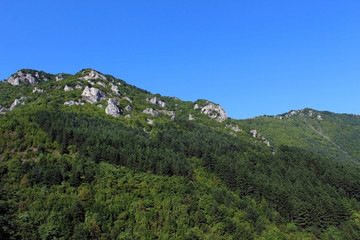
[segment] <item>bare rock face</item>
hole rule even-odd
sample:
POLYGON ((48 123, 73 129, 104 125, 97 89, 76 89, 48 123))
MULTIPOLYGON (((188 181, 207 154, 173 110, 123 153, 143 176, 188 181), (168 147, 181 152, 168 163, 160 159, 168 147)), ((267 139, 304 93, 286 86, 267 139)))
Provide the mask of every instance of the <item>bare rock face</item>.
POLYGON ((33 91, 33 93, 38 93, 36 92, 41 93, 42 93, 46 90, 42 89, 38 89, 40 88, 35 87, 33 91))
POLYGON ((213 104, 214 103, 209 103, 209 104, 205 106, 201 109, 201 113, 208 115, 210 118, 214 119, 219 122, 222 122, 227 119, 227 115, 225 110, 219 105, 213 104))
POLYGON ((127 105, 125 108, 126 111, 132 111, 133 109, 131 105, 127 105))
POLYGON ((18 85, 21 83, 29 84, 32 85, 37 84, 41 81, 40 80, 39 72, 35 71, 32 73, 25 73, 21 70, 11 76, 7 79, 7 82, 14 86, 18 85))
POLYGON ((0 109, 0 114, 5 114, 7 110, 6 108, 2 107, 0 109))
POLYGON ((73 88, 66 85, 64 88, 64 91, 70 91, 75 90, 73 88))
POLYGON ((243 130, 236 125, 226 125, 225 129, 226 128, 229 128, 235 132, 243 132, 243 130))
POLYGON ((15 100, 12 104, 9 109, 11 111, 16 107, 21 104, 24 105, 24 103, 21 103, 21 100, 25 99, 25 97, 20 97, 22 98, 16 99, 15 100))
MULTIPOLYGON (((84 80, 97 79, 107 80, 107 78, 103 75, 93 69, 92 68, 88 74, 84 76, 79 78, 80 80, 84 80)), ((85 70, 81 73, 85 73, 87 71, 85 70)))
POLYGON ((132 100, 128 97, 123 97, 123 99, 131 103, 132 103, 132 100))
POLYGON ((166 103, 158 99, 156 98, 158 97, 153 97, 155 98, 147 98, 146 101, 147 101, 154 104, 158 105, 165 108, 166 107, 166 103))
POLYGON ((70 100, 72 101, 68 101, 63 104, 69 106, 76 105, 83 105, 86 103, 78 101, 77 102, 70 100))
POLYGON ((106 95, 103 93, 98 89, 93 87, 89 88, 87 85, 82 94, 82 98, 87 101, 93 104, 99 101, 106 99, 106 95))
POLYGON ((198 109, 199 107, 199 105, 198 104, 194 104, 194 110, 198 109))
POLYGON ((60 74, 55 77, 56 81, 62 81, 63 80, 63 76, 64 75, 60 74))
POLYGON ((152 108, 148 108, 144 110, 143 113, 149 115, 150 115, 154 117, 158 117, 159 114, 158 111, 157 111, 152 108))
POLYGON ((99 81, 96 83, 96 84, 101 86, 105 88, 108 86, 104 83, 99 81))
POLYGON ((110 98, 109 97, 107 104, 108 102, 108 104, 105 110, 105 113, 114 117, 119 117, 122 113, 122 111, 118 108, 117 104, 118 105, 117 101, 113 100, 110 98))
POLYGON ((173 120, 175 119, 175 112, 174 111, 160 110, 159 111, 159 112, 169 116, 170 116, 172 121, 173 120))
POLYGON ((132 117, 128 114, 123 118, 130 119, 132 117))
POLYGON ((114 85, 111 83, 111 89, 114 93, 115 94, 120 96, 120 92, 119 91, 118 86, 114 85))
POLYGON ((254 136, 252 137, 256 138, 258 133, 257 134, 257 130, 254 129, 249 132, 254 136))
POLYGON ((194 116, 190 114, 189 115, 188 119, 191 120, 195 120, 194 116))

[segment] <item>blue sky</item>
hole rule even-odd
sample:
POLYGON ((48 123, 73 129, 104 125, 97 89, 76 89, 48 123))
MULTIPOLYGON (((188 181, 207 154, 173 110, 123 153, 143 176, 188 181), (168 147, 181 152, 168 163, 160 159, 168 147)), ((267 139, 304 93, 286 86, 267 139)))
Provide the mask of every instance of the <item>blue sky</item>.
POLYGON ((113 75, 139 87, 168 96, 176 96, 184 100, 206 99, 221 104, 231 118, 247 118, 266 114, 272 115, 306 107, 322 110, 360 114, 360 1, 333 0, 269 1, 265 0, 231 1, 192 0, 172 1, 84 1, 80 0, 74 1, 28 1, 3 1, 0 8, 0 79, 4 79, 21 68, 31 68, 52 73, 64 72, 73 74, 82 69, 89 67, 113 75))

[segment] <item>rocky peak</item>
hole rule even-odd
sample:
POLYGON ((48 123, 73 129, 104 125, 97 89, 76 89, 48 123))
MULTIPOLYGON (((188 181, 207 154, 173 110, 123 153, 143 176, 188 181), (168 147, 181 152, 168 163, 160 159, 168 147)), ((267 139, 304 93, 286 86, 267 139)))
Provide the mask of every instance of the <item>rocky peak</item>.
POLYGON ((85 76, 83 76, 78 79, 82 80, 86 80, 97 79, 107 80, 107 79, 104 75, 97 71, 93 69, 85 69, 80 72, 80 73, 85 76))
POLYGON ((320 112, 317 111, 312 109, 306 108, 299 110, 292 110, 284 114, 275 116, 275 118, 280 119, 280 120, 284 118, 283 117, 287 118, 298 117, 307 117, 316 118, 317 120, 321 120, 323 119, 320 113, 320 112))
POLYGON ((98 89, 94 87, 90 87, 86 86, 81 96, 82 96, 83 99, 93 104, 99 101, 106 99, 106 95, 98 89))
POLYGON ((212 103, 208 103, 208 104, 201 108, 201 113, 208 115, 210 118, 214 119, 219 122, 222 122, 227 119, 227 115, 225 110, 219 105, 212 103))
POLYGON ((37 84, 41 81, 43 80, 44 81, 48 80, 48 79, 37 71, 28 69, 26 70, 20 70, 16 73, 10 76, 7 80, 7 82, 14 86, 18 85, 22 83, 32 85, 37 84))

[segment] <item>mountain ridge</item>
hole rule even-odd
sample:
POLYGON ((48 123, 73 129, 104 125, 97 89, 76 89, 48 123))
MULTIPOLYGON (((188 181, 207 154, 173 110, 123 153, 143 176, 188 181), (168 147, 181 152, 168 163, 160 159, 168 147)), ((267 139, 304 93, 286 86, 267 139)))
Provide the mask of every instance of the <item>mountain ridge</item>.
POLYGON ((74 75, 68 74, 47 75, 35 70, 14 73, 9 82, 0 82, 0 193, 0 239, 9 239, 235 239, 358 239, 360 226, 360 168, 358 164, 360 124, 358 117, 306 109, 273 116, 265 116, 243 120, 229 119, 224 108, 203 98, 194 102, 153 94, 114 77, 91 69, 83 69, 74 75))

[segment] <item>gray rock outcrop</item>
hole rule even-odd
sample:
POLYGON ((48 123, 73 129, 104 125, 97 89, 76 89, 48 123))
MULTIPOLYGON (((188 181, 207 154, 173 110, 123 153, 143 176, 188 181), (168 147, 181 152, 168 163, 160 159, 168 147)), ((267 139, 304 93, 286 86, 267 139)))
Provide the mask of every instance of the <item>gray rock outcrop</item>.
POLYGON ((187 119, 191 120, 195 120, 194 116, 190 114, 189 113, 189 118, 187 119))
POLYGON ((225 129, 226 128, 229 128, 236 132, 242 132, 243 130, 236 125, 226 125, 225 129))
POLYGON ((165 108, 166 107, 166 103, 165 102, 160 100, 156 97, 152 97, 154 98, 149 99, 151 98, 147 98, 146 101, 147 101, 154 104, 158 105, 165 108))
POLYGON ((118 108, 117 104, 118 105, 117 101, 113 100, 114 99, 109 98, 107 102, 108 105, 107 106, 105 110, 105 113, 114 117, 119 117, 122 113, 122 111, 118 108))
POLYGON ((21 100, 25 99, 25 97, 20 97, 22 98, 16 99, 15 100, 10 107, 9 110, 12 111, 13 109, 21 104, 22 105, 24 105, 24 103, 21 103, 21 100))
POLYGON ((120 96, 120 92, 119 91, 118 86, 114 85, 111 83, 111 89, 114 93, 115 94, 120 96))
MULTIPOLYGON (((80 80, 84 80, 97 79, 107 80, 107 78, 103 75, 96 71, 92 69, 91 69, 89 73, 88 74, 84 76, 79 78, 80 80)), ((86 70, 82 72, 83 73, 87 72, 86 71, 86 70)))
POLYGON ((36 92, 41 93, 42 93, 46 90, 42 89, 38 89, 40 88, 35 87, 33 91, 33 93, 38 93, 36 92))
POLYGON ((198 104, 194 104, 194 110, 198 109, 199 107, 199 105, 198 104))
POLYGON ((249 132, 254 136, 252 137, 256 138, 258 133, 257 134, 257 130, 254 129, 249 132))
POLYGON ((104 83, 99 81, 96 83, 96 84, 101 86, 105 88, 108 86, 104 83))
POLYGON ((89 88, 87 85, 86 87, 82 93, 82 95, 81 95, 83 99, 93 104, 99 101, 106 99, 106 95, 103 93, 98 89, 93 87, 89 88))
POLYGON ((219 105, 217 105, 213 103, 209 103, 201 109, 201 113, 208 115, 210 118, 214 119, 219 122, 221 122, 227 119, 227 115, 225 110, 219 105))
POLYGON ((152 108, 147 108, 142 112, 145 114, 150 115, 154 117, 158 117, 159 114, 160 113, 152 108))
POLYGON ((72 101, 67 101, 63 104, 68 106, 77 105, 83 105, 86 103, 78 101, 77 102, 70 100, 72 101))
POLYGON ((64 75, 60 74, 55 77, 56 81, 62 81, 63 80, 63 76, 64 75))
POLYGON ((64 88, 64 91, 70 91, 75 90, 73 88, 66 85, 64 88))
POLYGON ((25 73, 22 71, 18 71, 18 72, 14 74, 7 79, 7 82, 14 86, 18 85, 21 83, 29 84, 32 85, 36 84, 40 82, 40 79, 39 72, 35 71, 34 73, 25 73))
POLYGON ((127 105, 125 108, 126 111, 132 111, 133 109, 131 105, 127 105))
POLYGON ((162 113, 171 117, 171 120, 174 120, 175 118, 175 112, 174 111, 162 110, 157 111, 161 113, 162 113))
POLYGON ((132 103, 132 100, 128 97, 123 97, 123 99, 131 103, 132 103))
POLYGON ((5 114, 7 110, 6 108, 2 107, 0 109, 0 114, 5 114))

